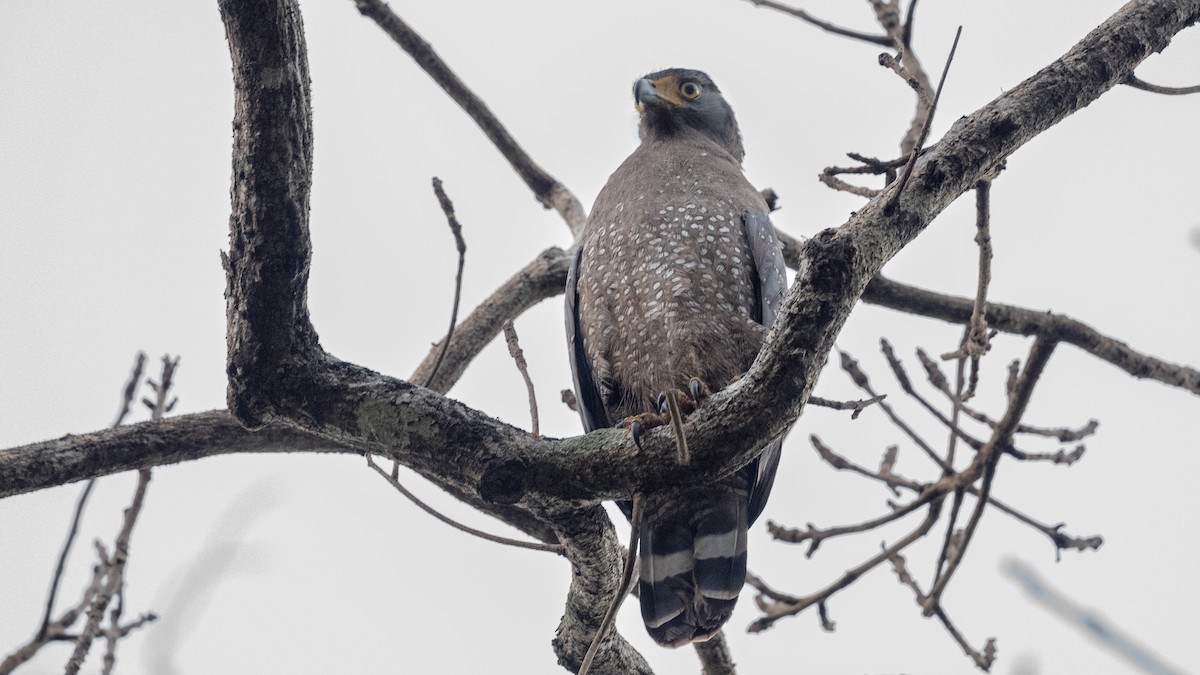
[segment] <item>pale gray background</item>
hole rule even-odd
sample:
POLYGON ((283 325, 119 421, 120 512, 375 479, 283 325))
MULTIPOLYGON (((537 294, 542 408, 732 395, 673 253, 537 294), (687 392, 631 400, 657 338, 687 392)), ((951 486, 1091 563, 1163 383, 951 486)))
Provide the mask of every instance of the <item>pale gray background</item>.
MULTIPOLYGON (((178 413, 224 406, 223 278, 217 252, 226 246, 232 86, 223 29, 212 2, 3 2, 0 15, 0 447, 106 427, 135 351, 182 353, 178 413)), ((155 610, 163 619, 122 644, 117 670, 128 673, 559 673, 550 646, 571 571, 558 557, 479 542, 420 514, 353 456, 226 456, 156 470, 133 542, 126 611, 155 610)), ((645 72, 676 65, 707 69, 732 101, 745 134, 748 177, 784 198, 775 223, 797 236, 840 224, 863 200, 820 186, 815 174, 850 150, 890 158, 912 112, 912 95, 896 77, 874 63, 879 51, 738 1, 396 2, 395 6, 490 105, 534 157, 590 205, 606 177, 637 143, 629 83, 645 72)), ((339 357, 405 378, 444 329, 452 292, 454 246, 427 183, 438 174, 457 205, 469 247, 463 304, 465 312, 546 245, 570 245, 567 227, 539 206, 474 125, 397 47, 345 0, 302 2, 313 80, 316 150, 311 226, 315 249, 309 301, 324 346, 339 357)), ((998 673, 1127 673, 1126 666, 1031 603, 999 569, 1007 555, 1025 559, 1056 585, 1140 638, 1182 669, 1197 667, 1196 570, 1200 417, 1195 396, 1125 374, 1066 345, 1055 356, 1026 419, 1051 426, 1103 422, 1084 460, 1073 468, 1002 463, 995 494, 1048 522, 1066 521, 1072 534, 1104 534, 1102 551, 1055 558, 1045 538, 997 513, 989 513, 945 601, 974 645, 999 637, 998 673)), ((1200 97, 1164 98, 1121 87, 1020 150, 994 188, 994 300, 1069 313, 1148 352, 1176 362, 1200 363, 1196 293, 1200 253, 1187 242, 1196 225, 1200 97)), ((922 619, 908 592, 882 567, 830 602, 838 632, 823 633, 810 613, 754 637, 741 630, 757 613, 748 592, 727 628, 742 673, 966 673, 972 668, 935 620, 922 619)), ((1121 5, 1117 0, 1044 3, 922 1, 915 49, 937 72, 958 23, 965 31, 931 137, 1054 59, 1121 5)), ((900 472, 928 477, 928 463, 872 410, 852 424, 845 414, 810 408, 793 432, 767 518, 790 524, 842 525, 882 513, 887 492, 821 464, 805 439, 814 431, 843 453, 872 466, 887 443, 901 442, 900 472)), ((79 484, 0 501, 0 649, 6 653, 33 634, 79 484)), ((895 387, 876 349, 886 334, 913 366, 915 345, 938 354, 955 346, 960 330, 864 305, 838 340, 940 447, 944 438, 895 387)), ((898 280, 968 296, 975 286, 974 209, 968 195, 885 269, 898 280)), ((827 544, 812 561, 754 528, 750 567, 782 589, 802 593, 821 587, 914 524, 827 544)), ((569 383, 558 299, 517 321, 549 435, 575 435, 579 420, 557 400, 569 383)), ((528 426, 524 389, 501 341, 485 351, 450 395, 513 424, 528 426)), ((134 484, 126 474, 100 481, 59 604, 78 598, 97 535, 111 541, 134 484)), ((1194 28, 1138 71, 1148 80, 1181 86, 1200 80, 1200 33, 1194 28)), ((666 651, 650 645, 631 602, 617 624, 661 673, 696 673, 692 650, 666 651)), ((1025 351, 1026 341, 1003 337, 986 361, 980 403, 999 413, 1005 364, 1025 351)), ((867 4, 813 0, 804 6, 842 24, 873 28, 867 4)), ((406 482, 447 512, 490 530, 504 531, 409 475, 406 482)), ((858 397, 843 374, 831 367, 816 390, 826 397, 858 397)), ((69 651, 58 645, 21 672, 59 673, 69 651)), ((937 549, 931 541, 909 557, 924 584, 937 549)))

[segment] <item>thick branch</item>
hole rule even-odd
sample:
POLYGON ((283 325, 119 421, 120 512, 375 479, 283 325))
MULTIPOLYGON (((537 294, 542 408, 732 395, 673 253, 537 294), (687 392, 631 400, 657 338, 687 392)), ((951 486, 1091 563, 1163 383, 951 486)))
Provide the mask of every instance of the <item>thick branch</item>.
MULTIPOLYGON (((538 509, 540 514, 553 523, 556 535, 564 543, 574 571, 565 610, 553 643, 560 665, 573 672, 578 670, 614 596, 621 585, 622 554, 611 521, 601 506, 595 505, 576 510, 568 506, 544 504, 538 509)), ((652 671, 638 652, 613 629, 602 642, 593 662, 594 673, 618 673, 634 675, 649 675, 652 671)))
POLYGON ((229 254, 224 258, 227 280, 228 405, 235 416, 251 427, 269 423, 280 390, 294 384, 275 370, 286 357, 302 363, 314 361, 320 350, 308 313, 306 298, 311 252, 308 221, 312 168, 312 129, 309 72, 299 8, 294 0, 277 0, 251 3, 219 0, 232 60, 235 92, 232 199, 229 254))

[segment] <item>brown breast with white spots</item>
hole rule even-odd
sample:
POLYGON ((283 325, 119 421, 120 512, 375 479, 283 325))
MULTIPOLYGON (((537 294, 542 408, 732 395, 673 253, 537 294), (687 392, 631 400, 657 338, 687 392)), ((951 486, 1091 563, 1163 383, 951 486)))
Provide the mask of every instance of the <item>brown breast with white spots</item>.
POLYGON ((746 212, 767 210, 761 198, 743 176, 739 164, 719 146, 700 138, 683 141, 645 143, 613 174, 597 200, 585 232, 578 284, 580 324, 585 348, 611 421, 653 409, 658 392, 670 388, 686 388, 689 377, 700 377, 715 391, 749 367, 761 344, 763 329, 752 319, 756 304, 755 274, 741 216, 746 212))

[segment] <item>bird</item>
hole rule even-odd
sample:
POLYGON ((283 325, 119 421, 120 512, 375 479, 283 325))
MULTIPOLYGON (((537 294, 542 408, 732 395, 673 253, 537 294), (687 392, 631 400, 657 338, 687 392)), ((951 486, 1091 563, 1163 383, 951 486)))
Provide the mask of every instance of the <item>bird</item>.
MULTIPOLYGON (((666 396, 686 402, 689 415, 710 389, 724 387, 748 371, 779 308, 787 284, 781 245, 770 222, 768 203, 742 174, 744 148, 734 112, 711 77, 698 70, 672 68, 647 74, 632 85, 641 143, 615 171, 598 194, 570 263, 566 291, 566 333, 578 409, 586 430, 628 425, 637 444, 646 429, 665 422, 666 396)), ((713 637, 730 617, 746 577, 748 527, 763 511, 780 462, 781 436, 769 442, 753 462, 715 483, 644 494, 639 524, 639 598, 646 631, 658 643, 672 648, 713 637)), ((619 505, 631 517, 630 502, 619 505)))

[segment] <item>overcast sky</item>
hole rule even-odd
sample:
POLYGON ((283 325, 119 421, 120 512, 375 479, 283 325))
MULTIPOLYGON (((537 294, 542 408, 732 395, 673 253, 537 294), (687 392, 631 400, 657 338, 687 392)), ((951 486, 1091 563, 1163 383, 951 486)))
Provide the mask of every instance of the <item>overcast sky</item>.
MULTIPOLYGON (((218 257, 228 234, 232 83, 223 29, 214 2, 7 2, 0 13, 0 448, 106 427, 136 351, 180 354, 178 414, 224 407, 224 281, 218 257)), ((154 610, 163 618, 121 644, 117 670, 127 673, 559 673, 549 642, 561 613, 571 570, 556 556, 501 547, 455 532, 418 511, 352 456, 224 456, 156 470, 132 544, 125 614, 154 610)), ((735 108, 745 139, 747 177, 783 196, 775 224, 797 236, 840 225, 864 200, 823 187, 814 177, 849 151, 891 158, 913 111, 911 92, 875 61, 879 51, 737 0, 426 2, 392 4, 485 100, 536 160, 590 205, 605 179, 637 143, 630 82, 669 65, 706 69, 735 108)), ((540 206, 476 127, 396 46, 346 0, 302 1, 313 83, 315 160, 311 226, 315 249, 308 304, 324 347, 338 357, 405 378, 444 331, 453 290, 454 246, 428 182, 439 175, 456 205, 468 244, 464 312, 547 246, 570 246, 568 228, 540 206)), ((1030 601, 1000 569, 1005 558, 1022 559, 1060 590, 1099 612, 1180 668, 1196 668, 1200 446, 1200 401, 1192 394, 1130 376, 1069 346, 1062 346, 1033 398, 1027 422, 1055 426, 1102 422, 1082 462, 1071 468, 1001 462, 994 493, 1040 520, 1106 538, 1100 552, 1065 552, 1059 564, 1043 535, 990 511, 944 601, 973 645, 998 638, 998 673, 1131 673, 1125 664, 1030 601)), ((1200 251, 1188 241, 1199 222, 1200 96, 1168 98, 1120 87, 1019 150, 993 188, 993 300, 1066 313, 1172 363, 1200 364, 1200 251)), ((758 612, 748 591, 726 629, 741 673, 966 673, 971 665, 936 621, 922 618, 910 592, 881 567, 829 602, 837 632, 824 633, 811 613, 781 622, 765 635, 743 634, 758 612)), ((936 72, 960 23, 965 30, 930 138, 1055 59, 1123 3, 1117 0, 970 2, 924 0, 914 48, 936 72)), ((900 444, 899 472, 922 479, 935 475, 920 453, 874 409, 852 423, 846 414, 809 408, 792 433, 766 518, 794 526, 847 524, 885 513, 887 491, 821 464, 806 439, 812 433, 859 462, 874 467, 887 444, 900 444)), ((9 652, 33 634, 80 484, 0 500, 0 653, 9 652)), ((915 347, 939 354, 955 347, 961 329, 861 305, 839 338, 901 411, 940 447, 945 435, 896 389, 877 347, 885 335, 916 371, 915 347)), ((964 296, 975 292, 973 199, 954 205, 884 270, 894 279, 964 296)), ((917 524, 906 520, 898 528, 827 543, 813 559, 753 528, 749 567, 782 590, 802 594, 820 588, 917 524)), ((570 385, 558 298, 534 308, 516 323, 537 389, 544 434, 578 434, 578 418, 557 401, 570 385)), ((521 380, 500 340, 485 351, 450 395, 514 425, 530 424, 521 380)), ((92 538, 113 539, 135 481, 125 474, 99 481, 58 604, 78 598, 93 557, 92 538)), ((1138 71, 1147 80, 1173 86, 1200 82, 1200 30, 1194 28, 1138 71)), ((617 623, 659 673, 697 673, 694 652, 654 647, 630 602, 617 623)), ((984 364, 979 405, 1001 413, 1006 364, 1025 355, 1028 340, 1001 336, 984 364)), ((868 4, 813 0, 804 7, 847 26, 874 28, 868 4)), ((507 531, 409 475, 404 482, 447 512, 491 531, 507 531)), ((859 397, 842 372, 831 366, 816 387, 827 398, 859 397)), ((20 672, 60 673, 70 649, 56 644, 20 672)), ((931 540, 911 550, 910 567, 927 585, 938 544, 931 540)), ((1058 448, 1028 440, 1026 450, 1058 448)))

